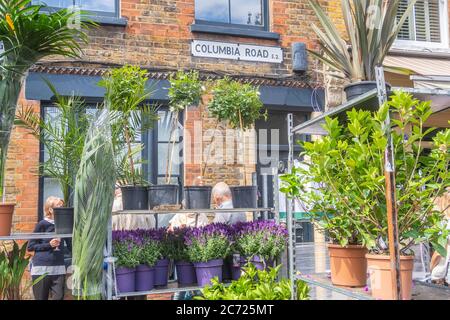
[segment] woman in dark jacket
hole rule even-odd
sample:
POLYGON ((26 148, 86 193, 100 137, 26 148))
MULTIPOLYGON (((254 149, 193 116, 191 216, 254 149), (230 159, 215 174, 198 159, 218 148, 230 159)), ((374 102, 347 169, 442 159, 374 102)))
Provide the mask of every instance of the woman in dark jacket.
MULTIPOLYGON (((63 300, 64 295, 66 268, 65 264, 64 255, 67 250, 71 251, 71 242, 67 239, 53 238, 55 239, 47 239, 31 240, 28 245, 28 251, 35 251, 31 264, 31 274, 33 281, 43 275, 47 275, 43 279, 33 286, 33 293, 36 300, 48 300, 51 292, 51 300, 63 300)), ((49 197, 46 201, 44 208, 45 218, 37 224, 34 230, 35 233, 49 233, 55 231, 53 216, 53 208, 57 207, 61 207, 65 204, 62 199, 55 197, 49 197)))

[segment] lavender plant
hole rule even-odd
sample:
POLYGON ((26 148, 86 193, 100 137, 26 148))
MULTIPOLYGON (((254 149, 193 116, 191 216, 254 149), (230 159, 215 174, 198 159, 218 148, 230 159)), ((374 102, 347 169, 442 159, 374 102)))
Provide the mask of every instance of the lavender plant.
POLYGON ((232 241, 232 239, 229 227, 224 224, 216 223, 201 227, 187 230, 185 237, 184 237, 187 248, 187 254, 191 262, 205 262, 216 259, 224 259, 229 254, 232 241))
POLYGON ((113 256, 117 258, 116 266, 118 267, 133 268, 139 265, 140 248, 143 242, 140 238, 135 232, 131 231, 124 231, 113 231, 112 237, 113 251, 113 256))

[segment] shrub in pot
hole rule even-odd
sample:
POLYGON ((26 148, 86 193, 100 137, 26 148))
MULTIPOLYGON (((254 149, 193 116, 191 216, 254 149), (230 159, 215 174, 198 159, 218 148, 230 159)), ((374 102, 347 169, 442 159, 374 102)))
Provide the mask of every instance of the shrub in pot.
POLYGON ((43 12, 45 7, 41 5, 33 5, 31 0, 4 1, 0 9, 0 40, 4 48, 0 56, 0 171, 0 235, 9 235, 11 226, 14 204, 5 203, 5 169, 8 147, 15 116, 18 99, 27 71, 40 60, 47 57, 56 55, 78 59, 81 53, 81 44, 87 43, 87 36, 85 30, 90 22, 81 22, 80 28, 73 28, 72 21, 79 21, 80 13, 74 10, 62 9, 57 12, 43 12))
POLYGON ((117 260, 115 263, 115 267, 117 291, 122 293, 135 291, 136 275, 136 268, 140 263, 139 258, 141 241, 133 231, 113 231, 112 237, 113 255, 117 260))
POLYGON ((154 234, 151 230, 137 230, 135 231, 140 242, 140 248, 138 257, 139 261, 139 264, 136 268, 136 272, 135 287, 136 291, 149 291, 154 288, 155 280, 155 266, 156 262, 160 259, 161 255, 161 246, 158 240, 159 239, 155 239, 154 234))
MULTIPOLYGON (((218 80, 213 89, 213 98, 209 104, 208 109, 211 115, 219 121, 226 121, 232 129, 238 129, 239 141, 244 141, 243 137, 244 131, 252 128, 256 120, 263 118, 267 120, 267 112, 262 112, 263 104, 260 98, 260 93, 258 87, 234 81, 227 77, 223 79, 218 80)), ((245 174, 244 179, 245 186, 241 187, 236 186, 232 188, 233 192, 233 203, 235 208, 244 207, 256 207, 257 202, 256 195, 256 186, 246 186, 247 182, 247 177, 245 174)))
POLYGON ((185 243, 187 247, 187 253, 189 257, 189 260, 193 262, 196 272, 197 280, 200 287, 210 283, 211 278, 218 277, 219 281, 222 281, 222 272, 223 260, 229 253, 231 243, 231 239, 228 226, 224 224, 216 223, 202 227, 189 229, 185 236, 185 243))
POLYGON ((18 111, 16 118, 16 124, 25 128, 43 144, 48 156, 46 161, 41 164, 40 173, 41 175, 55 179, 58 183, 61 190, 64 202, 64 207, 54 209, 55 231, 58 234, 71 234, 73 230, 74 219, 73 196, 76 175, 80 165, 86 138, 91 118, 86 113, 86 106, 84 102, 81 98, 74 96, 64 97, 59 95, 55 88, 48 80, 47 84, 54 95, 56 99, 54 105, 57 111, 54 116, 42 119, 38 113, 35 113, 33 107, 24 107, 18 111))
POLYGON ((175 228, 172 233, 170 231, 168 235, 171 246, 170 247, 170 252, 169 256, 174 262, 176 267, 177 277, 179 285, 185 285, 196 284, 197 282, 196 274, 194 266, 189 257, 187 247, 185 243, 185 235, 189 232, 190 228, 175 228))
MULTIPOLYGON (((401 260, 403 265, 401 273, 404 299, 411 298, 412 270, 412 256, 409 249, 415 243, 428 240, 441 255, 446 256, 445 246, 448 233, 444 223, 444 213, 435 209, 434 200, 441 195, 449 184, 449 175, 448 171, 450 156, 448 149, 450 145, 450 129, 436 133, 431 144, 425 151, 424 138, 435 131, 434 127, 425 129, 425 123, 431 114, 430 102, 422 102, 403 92, 396 92, 386 104, 377 112, 359 111, 353 110, 347 113, 348 123, 342 126, 337 119, 328 119, 325 128, 330 135, 311 143, 304 143, 305 153, 310 156, 310 164, 307 170, 296 168, 293 174, 283 178, 288 186, 285 190, 291 195, 295 195, 312 203, 311 211, 322 211, 333 217, 347 212, 342 222, 355 227, 355 236, 372 252, 368 257, 372 294, 378 298, 389 299, 393 297, 390 286, 380 285, 391 282, 383 276, 390 276, 390 267, 385 264, 388 253, 386 201, 385 197, 384 152, 387 143, 384 124, 388 112, 392 112, 392 128, 388 128, 391 132, 394 148, 396 171, 396 192, 401 260), (301 187, 308 181, 319 184, 309 191, 301 187), (378 266, 373 265, 378 259, 382 263, 378 266), (304 191, 307 197, 300 195, 304 191), (308 171, 316 173, 308 175, 308 171)), ((323 221, 329 221, 328 215, 323 213, 323 221)))
POLYGON ((122 190, 123 210, 148 210, 148 203, 147 184, 144 178, 142 170, 142 161, 138 158, 143 149, 143 145, 135 143, 137 136, 142 135, 153 127, 154 123, 158 118, 154 107, 150 104, 146 104, 146 100, 150 99, 151 92, 145 87, 148 80, 147 71, 137 66, 127 65, 121 68, 112 70, 107 73, 99 83, 100 86, 105 88, 105 103, 111 112, 112 130, 113 143, 117 157, 118 179, 122 190))
POLYGON ((288 233, 285 227, 277 224, 272 220, 268 220, 266 221, 256 221, 244 223, 240 223, 233 226, 234 247, 243 258, 243 261, 250 261, 259 270, 264 270, 269 267, 273 267, 275 261, 286 248, 288 233))
MULTIPOLYGON (((346 35, 341 35, 336 26, 321 7, 318 0, 308 0, 320 23, 320 28, 313 22, 312 27, 319 40, 320 52, 309 50, 312 55, 330 68, 332 76, 349 80, 351 84, 344 88, 348 100, 355 98, 359 95, 376 88, 375 75, 375 66, 381 65, 406 20, 412 11, 417 0, 410 1, 403 14, 399 15, 400 0, 386 1, 372 0, 368 1, 352 0, 342 0, 343 19, 345 23, 346 35)), ((408 73, 410 71, 400 68, 389 68, 394 72, 408 73)))

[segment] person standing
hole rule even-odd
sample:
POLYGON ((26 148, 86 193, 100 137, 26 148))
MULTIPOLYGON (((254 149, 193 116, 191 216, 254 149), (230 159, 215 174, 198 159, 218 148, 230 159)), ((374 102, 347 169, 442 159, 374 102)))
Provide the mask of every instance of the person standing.
MULTIPOLYGON (((64 300, 65 280, 66 271, 65 258, 65 251, 71 252, 71 243, 70 239, 52 238, 54 239, 39 239, 29 241, 27 249, 35 253, 31 262, 31 275, 33 281, 44 275, 46 275, 32 287, 35 300, 50 300, 64 300)), ((61 207, 64 205, 64 201, 59 198, 50 196, 46 201, 44 207, 44 219, 37 223, 33 233, 48 233, 55 232, 54 217, 54 208, 61 207)))
MULTIPOLYGON (((232 196, 231 190, 227 184, 223 182, 219 182, 213 187, 212 192, 212 196, 214 204, 217 209, 233 209, 233 205, 232 196)), ((235 224, 239 222, 246 222, 247 220, 246 213, 244 212, 230 213, 232 212, 219 212, 215 214, 214 223, 223 223, 231 225, 235 224)))

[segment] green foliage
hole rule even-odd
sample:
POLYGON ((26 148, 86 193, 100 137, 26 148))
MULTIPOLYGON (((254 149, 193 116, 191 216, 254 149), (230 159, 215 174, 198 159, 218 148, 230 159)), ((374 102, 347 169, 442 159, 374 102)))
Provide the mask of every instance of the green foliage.
MULTIPOLYGON (((227 287, 216 278, 212 279, 212 285, 202 289, 202 296, 195 297, 196 300, 291 300, 291 290, 290 281, 287 279, 276 280, 281 266, 282 265, 262 271, 257 269, 253 264, 249 263, 243 268, 243 272, 240 278, 231 282, 231 284, 227 287)), ((297 300, 309 300, 309 287, 303 281, 297 281, 297 300)))
POLYGON ((169 79, 170 87, 168 91, 169 103, 171 112, 179 112, 185 109, 186 107, 196 105, 198 104, 201 98, 203 89, 202 88, 202 83, 199 78, 199 74, 198 71, 192 71, 188 72, 178 71, 175 75, 171 75, 169 79))
POLYGON ((249 84, 244 84, 237 81, 233 81, 227 77, 218 81, 214 87, 213 92, 214 97, 208 107, 211 114, 220 121, 228 121, 232 128, 238 128, 241 130, 245 130, 251 128, 255 121, 262 118, 267 119, 267 113, 262 113, 263 104, 260 98, 260 94, 258 88, 254 87, 249 84))
POLYGON ((111 140, 111 130, 108 110, 100 110, 90 128, 83 151, 83 155, 76 178, 74 202, 74 206, 73 257, 74 272, 73 277, 73 291, 75 296, 84 299, 100 299, 102 291, 103 251, 106 242, 108 221, 111 216, 111 210, 114 196, 115 168, 113 148, 111 140))
POLYGON ((286 239, 283 237, 278 237, 266 234, 259 232, 260 233, 247 234, 239 235, 235 240, 234 246, 239 253, 245 257, 251 257, 255 255, 264 258, 266 261, 277 257, 285 250, 286 246, 286 239))
POLYGON ((53 93, 56 99, 54 105, 57 111, 54 115, 48 116, 47 119, 42 119, 39 114, 35 113, 33 106, 23 107, 18 112, 16 118, 16 124, 25 128, 43 144, 48 154, 48 159, 41 166, 40 174, 57 180, 63 193, 63 199, 66 206, 71 206, 71 191, 74 187, 76 174, 80 164, 90 119, 86 113, 86 106, 81 98, 74 96, 65 97, 60 96, 52 84, 47 81, 47 84, 53 93))
MULTIPOLYGON (((375 66, 382 64, 385 57, 397 37, 401 27, 414 7, 416 0, 409 1, 409 5, 400 19, 397 19, 400 4, 402 0, 392 0, 388 1, 382 0, 342 0, 342 7, 343 18, 346 29, 346 34, 342 36, 337 28, 321 7, 318 0, 308 0, 319 21, 321 28, 313 23, 312 27, 318 38, 322 52, 309 51, 313 56, 327 65, 334 71, 338 72, 337 77, 344 77, 353 82, 369 80, 375 80, 375 66)), ((395 68, 397 72, 409 73, 410 70, 395 68)))
POLYGON ((189 261, 194 262, 206 262, 212 260, 219 259, 223 259, 229 255, 230 251, 230 243, 228 239, 224 237, 211 237, 205 242, 197 240, 193 240, 191 245, 187 246, 187 256, 189 257, 189 261))
POLYGON ((151 92, 146 89, 146 84, 148 80, 147 71, 137 66, 127 65, 121 68, 110 70, 99 83, 99 86, 104 87, 106 91, 105 96, 105 103, 107 108, 111 111, 112 133, 114 149, 117 158, 118 178, 122 185, 145 185, 146 182, 140 167, 142 163, 136 159, 136 155, 142 150, 143 145, 135 143, 137 136, 143 134, 153 127, 154 122, 158 119, 156 108, 150 104, 146 104, 145 101, 150 98, 151 92))
POLYGON ((113 246, 113 256, 117 258, 116 267, 121 267, 134 268, 140 264, 139 256, 140 258, 140 248, 131 241, 127 242, 123 242, 115 242, 113 246))
POLYGON ((0 300, 23 300, 23 294, 32 286, 42 280, 45 274, 39 277, 31 283, 22 286, 22 280, 24 273, 28 266, 31 257, 26 255, 27 242, 20 247, 15 241, 11 251, 8 251, 5 245, 0 252, 0 300))
POLYGON ((148 239, 147 239, 139 249, 138 257, 139 263, 140 264, 145 264, 149 266, 154 266, 157 261, 158 260, 162 258, 161 251, 161 247, 159 243, 155 241, 148 239))
POLYGON ((426 240, 431 242, 441 254, 445 255, 443 245, 448 234, 444 224, 444 213, 435 210, 434 202, 449 185, 450 139, 450 129, 439 131, 434 137, 429 150, 424 150, 424 138, 436 129, 423 127, 431 112, 430 102, 423 102, 413 98, 410 94, 403 92, 395 92, 390 101, 375 113, 354 110, 347 112, 348 122, 344 125, 339 124, 337 119, 327 119, 324 127, 329 135, 313 142, 303 143, 304 154, 309 164, 306 168, 295 168, 292 174, 283 176, 283 186, 282 191, 305 202, 309 207, 312 217, 328 232, 333 241, 342 245, 361 243, 369 248, 382 253, 387 250, 377 240, 381 238, 387 244, 387 218, 385 198, 384 153, 387 144, 384 122, 389 110, 392 114, 391 131, 394 147, 396 175, 396 192, 398 215, 399 234, 402 254, 406 254, 413 243, 426 240), (310 188, 304 188, 309 184, 310 188))
POLYGON ((0 198, 4 197, 5 162, 12 128, 14 121, 18 99, 27 70, 39 60, 49 56, 58 55, 74 58, 79 58, 81 51, 81 44, 87 43, 87 36, 84 31, 91 22, 80 22, 80 28, 73 28, 72 21, 79 21, 79 12, 64 9, 57 12, 45 13, 41 12, 42 6, 31 5, 31 0, 0 0, 0 40, 4 46, 5 50, 0 56, 0 191, 0 198))

